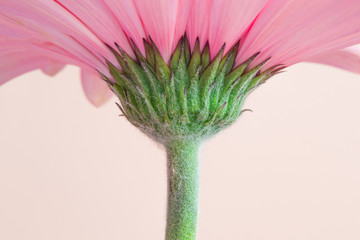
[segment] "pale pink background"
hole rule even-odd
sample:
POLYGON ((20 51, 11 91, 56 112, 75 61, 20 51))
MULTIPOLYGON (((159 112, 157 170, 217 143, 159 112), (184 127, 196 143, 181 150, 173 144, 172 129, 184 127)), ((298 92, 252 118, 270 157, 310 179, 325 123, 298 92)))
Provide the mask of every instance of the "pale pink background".
MULTIPOLYGON (((301 64, 272 79, 251 95, 246 103, 246 108, 251 108, 255 112, 244 114, 235 125, 207 143, 202 150, 202 178, 199 240, 360 240, 360 76, 328 67, 308 64, 301 64)), ((96 109, 87 102, 82 93, 77 68, 70 67, 52 80, 39 72, 30 73, 0 87, 0 240, 7 240, 155 240, 164 239, 166 192, 165 157, 161 148, 141 134, 123 118, 118 117, 119 112, 112 101, 103 108, 96 109)))

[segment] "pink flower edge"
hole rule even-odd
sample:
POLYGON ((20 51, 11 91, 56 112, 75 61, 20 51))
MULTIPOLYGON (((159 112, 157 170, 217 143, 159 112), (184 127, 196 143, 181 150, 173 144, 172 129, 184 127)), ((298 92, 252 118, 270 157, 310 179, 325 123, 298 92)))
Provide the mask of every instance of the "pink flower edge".
POLYGON ((310 58, 308 61, 316 63, 324 64, 332 66, 346 70, 352 72, 360 74, 360 45, 355 46, 344 49, 335 51, 333 51, 310 58))

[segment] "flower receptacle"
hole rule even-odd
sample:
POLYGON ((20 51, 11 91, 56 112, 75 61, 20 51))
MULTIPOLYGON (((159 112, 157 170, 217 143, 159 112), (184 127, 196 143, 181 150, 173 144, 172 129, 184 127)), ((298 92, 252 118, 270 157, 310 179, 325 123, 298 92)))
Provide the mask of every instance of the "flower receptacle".
POLYGON ((242 114, 242 106, 248 94, 270 77, 276 73, 277 68, 272 68, 261 73, 261 68, 266 61, 251 69, 247 69, 257 54, 238 66, 234 66, 239 44, 238 43, 224 55, 225 44, 215 57, 211 58, 208 43, 201 52, 198 40, 195 44, 194 48, 191 52, 186 36, 181 38, 168 64, 164 61, 154 43, 145 41, 146 56, 142 55, 137 46, 133 44, 136 59, 132 59, 128 54, 117 45, 117 50, 110 47, 117 59, 118 63, 107 62, 111 76, 106 76, 102 73, 103 78, 108 84, 120 101, 119 107, 123 115, 135 126, 150 137, 163 144, 178 139, 182 140, 201 141, 213 135, 232 124, 242 114))

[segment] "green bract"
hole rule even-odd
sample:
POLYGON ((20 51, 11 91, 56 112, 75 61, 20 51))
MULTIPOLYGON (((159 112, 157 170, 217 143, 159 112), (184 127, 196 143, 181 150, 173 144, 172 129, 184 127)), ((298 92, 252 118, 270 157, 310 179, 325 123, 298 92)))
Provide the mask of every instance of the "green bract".
POLYGON ((144 41, 147 56, 142 55, 138 48, 133 44, 136 59, 132 59, 128 54, 117 45, 117 50, 110 47, 117 59, 119 66, 107 61, 111 76, 101 75, 120 100, 119 107, 126 118, 135 126, 152 138, 162 143, 166 143, 177 139, 182 140, 200 141, 213 135, 234 122, 242 112, 242 106, 246 97, 251 91, 280 70, 277 66, 261 73, 260 69, 266 61, 251 69, 247 68, 257 55, 256 54, 241 65, 234 67, 236 57, 239 44, 238 43, 224 56, 224 46, 212 60, 208 43, 201 52, 198 40, 192 52, 190 49, 187 38, 183 37, 179 42, 173 54, 169 64, 164 61, 155 45, 151 42, 144 41))

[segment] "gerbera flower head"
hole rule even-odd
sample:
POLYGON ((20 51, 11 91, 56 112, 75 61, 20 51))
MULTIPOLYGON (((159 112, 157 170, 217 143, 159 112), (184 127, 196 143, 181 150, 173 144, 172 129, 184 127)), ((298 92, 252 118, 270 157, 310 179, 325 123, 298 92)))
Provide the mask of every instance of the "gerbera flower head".
POLYGON ((1 0, 0 5, 0 83, 33 69, 40 68, 47 74, 52 75, 60 71, 65 64, 73 64, 82 68, 82 81, 85 92, 93 104, 101 105, 111 96, 106 82, 121 101, 120 108, 132 123, 153 136, 169 131, 176 135, 180 131, 199 133, 198 126, 178 124, 185 122, 216 126, 212 130, 203 134, 211 134, 232 123, 241 113, 241 105, 249 92, 284 67, 303 61, 323 62, 357 72, 360 58, 352 50, 340 50, 360 42, 360 0, 322 0, 316 1, 294 0, 149 0, 93 0, 89 1, 71 0, 1 0), (161 130, 160 125, 168 128, 161 130))

